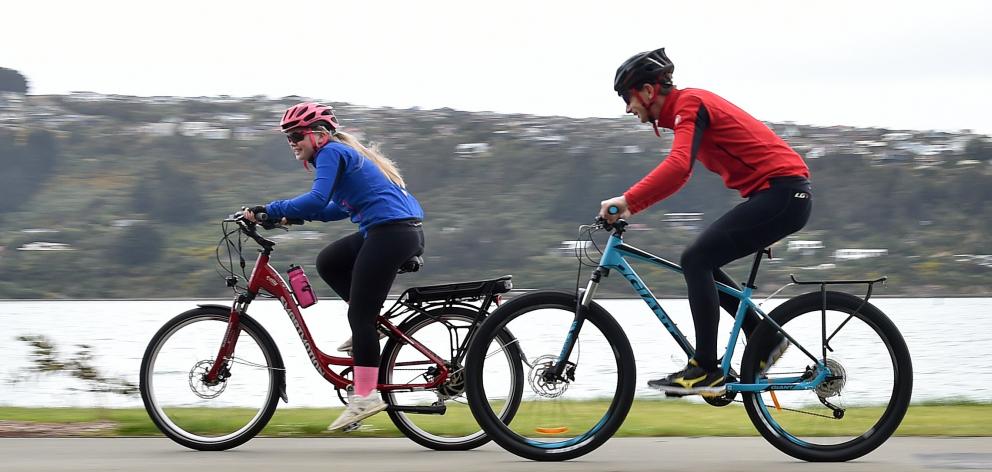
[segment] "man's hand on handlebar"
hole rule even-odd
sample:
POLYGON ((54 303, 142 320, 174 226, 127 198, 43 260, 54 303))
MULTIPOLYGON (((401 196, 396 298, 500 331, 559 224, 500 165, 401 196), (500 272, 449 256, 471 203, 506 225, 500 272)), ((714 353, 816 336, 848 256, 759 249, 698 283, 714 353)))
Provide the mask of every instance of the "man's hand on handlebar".
POLYGON ((631 213, 628 208, 626 200, 624 196, 618 196, 601 202, 601 208, 598 216, 610 224, 614 223, 619 219, 627 219, 631 217, 631 213))

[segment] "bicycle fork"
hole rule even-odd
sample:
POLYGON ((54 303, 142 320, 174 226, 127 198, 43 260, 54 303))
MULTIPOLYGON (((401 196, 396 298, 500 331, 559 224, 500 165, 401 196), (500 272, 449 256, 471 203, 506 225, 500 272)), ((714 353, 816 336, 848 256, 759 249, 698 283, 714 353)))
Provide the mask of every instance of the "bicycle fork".
POLYGON ((228 362, 234 351, 239 336, 240 326, 240 314, 236 303, 231 309, 229 321, 220 348, 211 368, 204 376, 204 382, 210 385, 224 381, 230 374, 228 366, 228 362))
POLYGON ((561 351, 554 368, 546 374, 554 380, 574 380, 576 366, 568 361, 577 341, 579 333, 584 323, 588 309, 596 292, 605 269, 599 266, 593 273, 585 289, 580 289, 577 294, 576 299, 575 316, 567 334, 561 351))

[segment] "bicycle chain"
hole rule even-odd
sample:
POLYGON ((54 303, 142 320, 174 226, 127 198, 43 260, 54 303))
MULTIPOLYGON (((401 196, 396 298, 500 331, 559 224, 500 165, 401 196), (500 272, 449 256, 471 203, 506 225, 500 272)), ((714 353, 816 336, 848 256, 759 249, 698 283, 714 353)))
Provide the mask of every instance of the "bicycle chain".
MULTIPOLYGON (((837 420, 839 419, 832 416, 822 415, 822 414, 793 409, 787 408, 780 408, 780 410, 804 414, 812 416, 821 417, 833 420, 837 420)), ((737 400, 733 400, 730 402, 744 403, 743 400, 738 399, 737 400)))

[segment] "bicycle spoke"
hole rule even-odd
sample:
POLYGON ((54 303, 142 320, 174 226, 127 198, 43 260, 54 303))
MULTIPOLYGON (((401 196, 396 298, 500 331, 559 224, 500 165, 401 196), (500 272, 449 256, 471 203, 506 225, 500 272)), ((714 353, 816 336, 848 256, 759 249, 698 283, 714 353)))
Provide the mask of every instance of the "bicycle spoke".
MULTIPOLYGON (((773 312, 783 326, 798 342, 814 351, 821 351, 829 341, 831 352, 812 366, 801 351, 790 348, 768 373, 769 379, 787 376, 801 370, 803 379, 809 380, 825 374, 824 380, 810 390, 775 390, 745 395, 745 406, 752 421, 765 438, 784 452, 805 460, 846 460, 863 455, 878 446, 889 437, 902 419, 911 394, 912 370, 905 344, 901 336, 885 315, 859 298, 836 292, 827 292, 827 309, 823 310, 824 296, 816 292, 788 301, 773 312), (832 334, 826 338, 827 328, 832 334)), ((745 377, 754 371, 754 366, 745 366, 745 377)), ((756 336, 767 336, 768 330, 756 336)))

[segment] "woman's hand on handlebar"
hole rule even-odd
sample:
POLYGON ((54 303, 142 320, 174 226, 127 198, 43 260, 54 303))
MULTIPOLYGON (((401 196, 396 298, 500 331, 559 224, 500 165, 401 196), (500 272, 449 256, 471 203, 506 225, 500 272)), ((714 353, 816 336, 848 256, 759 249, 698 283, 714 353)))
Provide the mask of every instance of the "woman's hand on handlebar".
MULTIPOLYGON (((260 216, 265 214, 265 206, 257 205, 259 206, 247 207, 242 207, 242 214, 243 218, 253 223, 262 223, 266 221, 260 216)), ((288 225, 289 224, 302 224, 302 222, 291 222, 284 217, 279 222, 270 224, 288 225)))
POLYGON ((628 208, 626 200, 624 196, 618 196, 601 202, 601 208, 598 216, 610 224, 614 223, 619 219, 625 219, 630 218, 631 214, 628 208))

